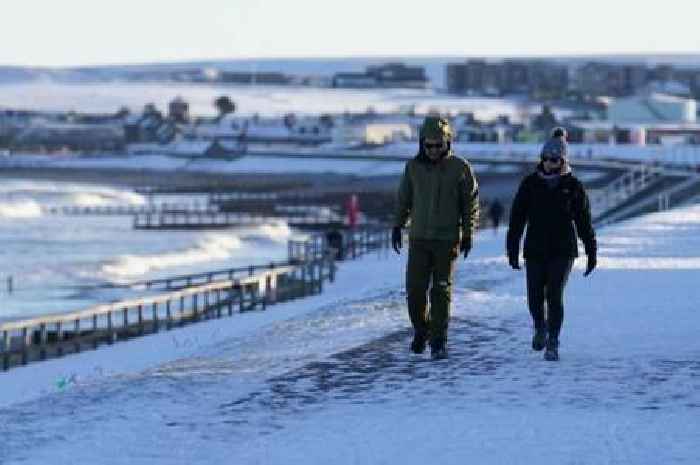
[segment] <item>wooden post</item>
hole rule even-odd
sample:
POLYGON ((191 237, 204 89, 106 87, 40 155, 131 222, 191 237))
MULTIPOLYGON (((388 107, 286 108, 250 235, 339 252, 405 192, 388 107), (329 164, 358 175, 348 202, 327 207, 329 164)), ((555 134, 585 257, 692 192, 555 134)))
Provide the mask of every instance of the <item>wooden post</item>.
POLYGON ((244 297, 243 286, 239 284, 237 287, 238 292, 239 308, 239 312, 242 313, 245 311, 244 304, 244 297))
POLYGON ((8 331, 4 329, 3 334, 3 339, 2 343, 3 353, 3 370, 6 371, 9 369, 10 363, 11 339, 8 331))
POLYGON ((210 314, 209 295, 209 291, 205 291, 203 297, 203 314, 205 319, 210 319, 210 314))
POLYGON ((167 321, 166 325, 166 329, 169 330, 171 329, 172 325, 171 303, 169 299, 166 302, 166 321, 167 321))
POLYGON ((81 344, 80 342, 82 337, 81 334, 80 324, 80 320, 79 318, 74 320, 74 342, 75 352, 78 353, 81 351, 81 344))
POLYGON ((46 323, 40 323, 40 360, 46 360, 47 342, 47 327, 46 323))
POLYGON ((129 325, 128 320, 128 307, 124 307, 123 310, 123 325, 125 336, 125 338, 128 338, 129 334, 128 325, 129 325))
POLYGON ((144 335, 144 331, 143 310, 143 305, 139 304, 137 308, 138 314, 138 330, 140 335, 144 335))
POLYGON ((323 274, 324 268, 325 257, 322 257, 317 260, 318 276, 318 292, 320 295, 323 291, 323 284, 324 278, 323 274))
POLYGON ((28 331, 26 327, 22 328, 22 351, 21 364, 26 365, 28 361, 28 342, 27 340, 30 335, 28 335, 28 331))
POLYGON ((273 304, 274 302, 274 298, 272 294, 272 275, 268 274, 265 278, 265 287, 263 299, 263 309, 266 310, 268 303, 273 304))
POLYGON ((228 296, 228 315, 232 317, 233 311, 233 287, 232 287, 227 290, 228 296))
POLYGON ((184 296, 180 296, 179 315, 179 324, 181 327, 184 323, 184 316, 185 302, 185 298, 184 296))
POLYGON ((193 304, 192 303, 193 309, 193 321, 197 321, 199 317, 198 314, 198 295, 195 293, 192 300, 193 304))
POLYGON ((216 289, 216 316, 217 318, 221 318, 221 291, 220 289, 216 289))
POLYGON ((157 333, 159 330, 158 306, 158 302, 153 302, 152 306, 153 320, 153 328, 152 332, 157 333))
POLYGON ((116 332, 114 331, 113 318, 112 311, 110 310, 107 314, 107 328, 108 336, 107 341, 109 345, 112 345, 116 339, 116 332))
POLYGON ((63 345, 64 339, 63 322, 59 320, 56 324, 57 338, 57 354, 59 357, 63 355, 63 345))
POLYGON ((93 321, 93 335, 92 333, 93 341, 93 348, 97 350, 98 344, 98 339, 97 335, 98 327, 98 318, 96 314, 94 314, 92 319, 93 321))

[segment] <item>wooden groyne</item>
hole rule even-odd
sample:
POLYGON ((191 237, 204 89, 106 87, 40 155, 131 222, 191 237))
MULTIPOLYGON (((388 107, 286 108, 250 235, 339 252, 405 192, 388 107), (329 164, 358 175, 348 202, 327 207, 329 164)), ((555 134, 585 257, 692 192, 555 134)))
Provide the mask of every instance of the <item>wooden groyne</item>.
POLYGON ((336 214, 306 216, 282 214, 276 215, 248 213, 217 212, 213 211, 188 211, 186 212, 168 212, 156 214, 148 213, 134 215, 133 225, 134 229, 159 230, 190 229, 217 229, 233 227, 249 227, 286 222, 290 227, 317 230, 344 228, 343 218, 336 214))
POLYGON ((334 282, 336 271, 337 246, 347 250, 345 257, 357 257, 389 247, 390 235, 386 228, 354 231, 345 235, 342 242, 334 247, 321 235, 316 235, 305 241, 290 241, 289 250, 290 256, 287 263, 234 269, 130 284, 132 286, 149 284, 150 288, 163 287, 167 289, 182 286, 186 287, 152 296, 99 305, 79 311, 43 316, 0 324, 0 357, 4 371, 20 365, 92 349, 137 337, 205 320, 215 319, 255 310, 265 310, 276 303, 321 293, 326 281, 334 282), (227 279, 231 270, 246 271, 248 275, 227 279), (209 282, 201 283, 202 278, 209 282))
POLYGON ((45 207, 41 209, 45 214, 73 216, 128 216, 149 214, 154 215, 163 213, 182 212, 218 212, 218 208, 194 202, 195 203, 167 203, 140 205, 113 205, 91 206, 63 206, 45 207))

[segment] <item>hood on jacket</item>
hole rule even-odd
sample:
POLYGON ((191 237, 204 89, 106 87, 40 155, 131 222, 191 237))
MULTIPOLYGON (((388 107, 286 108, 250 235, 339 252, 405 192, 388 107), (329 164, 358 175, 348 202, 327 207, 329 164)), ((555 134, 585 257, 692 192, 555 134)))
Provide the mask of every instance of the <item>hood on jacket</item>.
POLYGON ((453 136, 453 131, 448 119, 437 116, 427 116, 424 120, 419 133, 419 144, 418 153, 416 157, 417 161, 432 163, 434 161, 430 159, 425 152, 423 144, 425 139, 429 138, 434 139, 443 139, 446 145, 446 149, 437 161, 439 161, 447 157, 452 156, 451 143, 453 136))

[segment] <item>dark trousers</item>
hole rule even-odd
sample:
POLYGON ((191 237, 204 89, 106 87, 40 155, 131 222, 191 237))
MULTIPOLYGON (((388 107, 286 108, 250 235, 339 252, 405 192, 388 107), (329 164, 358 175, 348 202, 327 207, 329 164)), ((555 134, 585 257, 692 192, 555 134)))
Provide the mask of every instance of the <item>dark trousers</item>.
POLYGON ((450 312, 451 290, 455 260, 459 253, 459 243, 452 241, 430 240, 411 240, 409 246, 409 254, 406 275, 407 300, 410 319, 416 333, 425 335, 430 328, 431 341, 441 340, 445 342, 450 312), (427 294, 430 287, 430 320, 427 314, 427 294))
POLYGON ((563 302, 563 292, 575 259, 567 257, 559 257, 546 260, 539 260, 527 259, 526 264, 528 304, 535 328, 542 329, 546 328, 550 338, 558 339, 562 326, 564 313, 563 302), (547 314, 545 318, 545 299, 547 304, 547 314))

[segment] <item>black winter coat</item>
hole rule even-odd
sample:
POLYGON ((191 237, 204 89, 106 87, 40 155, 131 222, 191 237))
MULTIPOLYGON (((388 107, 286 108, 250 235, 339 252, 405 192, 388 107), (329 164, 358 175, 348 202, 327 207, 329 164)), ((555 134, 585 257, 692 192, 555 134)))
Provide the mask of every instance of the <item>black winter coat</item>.
POLYGON ((557 257, 578 257, 578 250, 576 235, 583 241, 587 255, 595 254, 597 250, 595 234, 592 226, 589 199, 581 182, 569 172, 561 176, 559 184, 551 189, 539 173, 542 167, 538 165, 538 171, 525 177, 521 183, 512 204, 509 227, 507 235, 507 251, 510 256, 517 256, 523 231, 527 224, 527 231, 524 244, 524 259, 546 260, 557 257))

